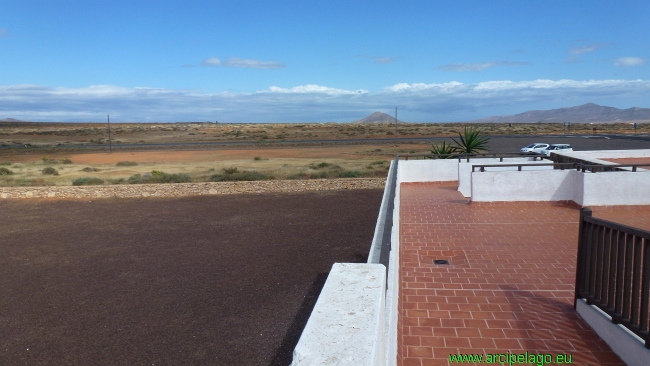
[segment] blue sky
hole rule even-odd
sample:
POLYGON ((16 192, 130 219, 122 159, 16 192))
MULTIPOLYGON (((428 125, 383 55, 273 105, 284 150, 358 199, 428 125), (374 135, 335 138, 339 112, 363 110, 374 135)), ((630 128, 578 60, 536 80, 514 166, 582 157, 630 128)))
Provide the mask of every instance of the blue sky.
POLYGON ((620 108, 650 107, 650 1, 362 1, 279 0, 195 1, 61 1, 0 0, 0 117, 39 121, 104 121, 108 113, 113 121, 319 122, 356 120, 378 110, 392 114, 396 106, 401 120, 417 122, 463 121, 530 110, 568 107, 589 102, 620 108))

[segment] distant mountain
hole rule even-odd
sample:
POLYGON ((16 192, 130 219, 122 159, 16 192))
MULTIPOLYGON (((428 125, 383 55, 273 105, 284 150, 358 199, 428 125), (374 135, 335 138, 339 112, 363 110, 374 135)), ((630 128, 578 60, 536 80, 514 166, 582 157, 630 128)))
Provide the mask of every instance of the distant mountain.
POLYGON ((608 122, 612 123, 617 122, 650 121, 650 109, 633 107, 628 109, 621 109, 603 106, 591 103, 574 107, 548 110, 535 110, 513 115, 488 117, 483 119, 473 121, 471 122, 491 123, 539 122, 537 121, 548 122, 608 122))
POLYGON ((26 122, 24 121, 12 118, 6 118, 4 119, 0 119, 0 122, 26 122))
MULTIPOLYGON (((354 123, 395 123, 395 119, 394 117, 384 113, 380 112, 375 112, 370 115, 362 119, 351 122, 354 123)), ((400 121, 398 120, 398 122, 402 122, 400 121)))

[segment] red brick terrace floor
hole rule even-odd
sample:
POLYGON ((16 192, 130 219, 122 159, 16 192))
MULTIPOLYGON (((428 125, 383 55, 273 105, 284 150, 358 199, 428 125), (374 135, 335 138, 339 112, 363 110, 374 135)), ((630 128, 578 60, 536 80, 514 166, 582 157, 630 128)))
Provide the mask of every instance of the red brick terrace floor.
MULTIPOLYGON (((619 164, 650 164, 650 158, 645 157, 647 158, 629 158, 613 159, 609 158, 601 159, 602 160, 613 162, 619 164)), ((648 168, 644 167, 642 168, 646 169, 648 168)))
MULTIPOLYGON (((449 365, 449 354, 469 353, 473 354, 516 353, 561 354, 572 355, 573 364, 625 365, 574 310, 573 303, 579 210, 575 207, 520 203, 472 205, 456 191, 457 183, 407 183, 401 185, 400 226, 400 275, 401 279, 398 332, 398 364, 404 366, 449 365), (433 265, 433 259, 448 259, 452 265, 433 265)), ((619 211, 603 209, 593 215, 609 214, 611 218, 624 218, 636 215, 635 210, 619 211)))
POLYGON ((597 206, 591 208, 593 211, 593 216, 606 220, 642 229, 650 232, 650 206, 597 206))

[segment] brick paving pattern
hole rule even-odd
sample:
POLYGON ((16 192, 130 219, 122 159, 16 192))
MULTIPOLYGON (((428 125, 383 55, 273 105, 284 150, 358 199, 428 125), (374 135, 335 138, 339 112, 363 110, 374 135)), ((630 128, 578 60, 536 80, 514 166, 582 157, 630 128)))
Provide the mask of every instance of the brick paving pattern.
MULTIPOLYGON (((603 160, 613 162, 619 164, 650 164, 650 158, 645 157, 647 158, 624 158, 616 159, 606 158, 600 160, 603 160)), ((648 169, 647 167, 643 167, 644 169, 648 169)))
POLYGON ((602 206, 590 207, 593 211, 593 216, 599 218, 630 226, 648 231, 650 231, 650 206, 644 206, 640 205, 638 206, 602 206))
MULTIPOLYGON (((528 353, 572 354, 574 364, 620 365, 624 364, 573 309, 573 297, 579 212, 574 206, 543 204, 470 205, 456 189, 457 184, 407 183, 401 185, 400 224, 400 275, 401 279, 398 332, 398 364, 404 366, 449 365, 449 354, 528 353), (451 265, 434 265, 434 259, 448 259, 451 265)), ((594 216, 611 214, 616 210, 600 210, 594 216)), ((635 210, 627 210, 620 217, 632 217, 635 210)))

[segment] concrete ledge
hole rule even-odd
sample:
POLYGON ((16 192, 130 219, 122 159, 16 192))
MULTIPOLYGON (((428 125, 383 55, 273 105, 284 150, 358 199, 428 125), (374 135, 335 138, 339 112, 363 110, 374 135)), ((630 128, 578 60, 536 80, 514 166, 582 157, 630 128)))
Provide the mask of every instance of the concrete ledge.
POLYGON ((292 366, 315 365, 341 365, 368 366, 381 364, 384 357, 384 306, 386 286, 386 268, 380 264, 365 264, 335 263, 332 269, 304 330, 294 351, 292 366))
POLYGON ((632 366, 645 366, 650 365, 650 350, 646 349, 642 340, 622 326, 611 323, 611 317, 596 307, 587 304, 584 299, 577 300, 577 311, 582 317, 627 365, 632 366))

